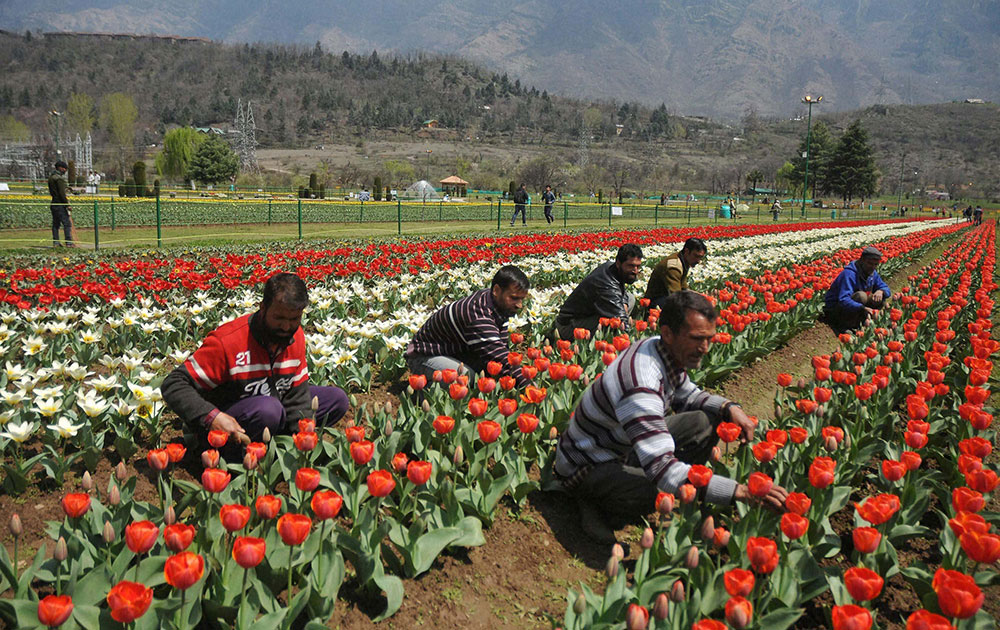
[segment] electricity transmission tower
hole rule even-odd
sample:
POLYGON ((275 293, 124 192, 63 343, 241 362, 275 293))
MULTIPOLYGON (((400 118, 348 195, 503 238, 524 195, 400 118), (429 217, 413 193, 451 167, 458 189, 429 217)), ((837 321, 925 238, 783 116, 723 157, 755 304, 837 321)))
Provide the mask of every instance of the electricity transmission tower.
POLYGON ((257 144, 256 137, 256 127, 250 100, 244 109, 241 98, 238 102, 236 118, 234 124, 236 135, 236 151, 240 159, 240 171, 246 173, 259 174, 260 170, 256 155, 257 144))

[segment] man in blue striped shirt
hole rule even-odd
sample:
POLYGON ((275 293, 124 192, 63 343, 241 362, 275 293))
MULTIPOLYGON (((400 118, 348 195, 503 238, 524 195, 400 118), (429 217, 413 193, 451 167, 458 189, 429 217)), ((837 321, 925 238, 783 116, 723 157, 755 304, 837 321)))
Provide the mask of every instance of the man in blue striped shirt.
MULTIPOLYGON (((587 388, 558 444, 554 469, 556 477, 579 501, 584 532, 603 543, 614 537, 599 511, 627 520, 651 512, 658 492, 676 493, 686 482, 690 465, 706 463, 717 440, 716 429, 721 420, 733 422, 742 429, 741 441, 750 442, 754 433, 754 423, 738 405, 722 397, 705 392, 692 383, 685 370, 698 367, 716 331, 717 311, 703 295, 687 290, 673 293, 666 299, 660 316, 660 336, 633 343, 587 388)), ((699 492, 704 500, 723 505, 751 499, 747 486, 715 474, 699 492)), ((788 492, 775 485, 762 500, 765 506, 781 511, 788 492)))
POLYGON ((483 289, 437 310, 417 332, 406 350, 406 360, 411 372, 432 377, 435 371, 450 369, 465 373, 484 372, 491 361, 502 365, 499 375, 507 375, 516 379, 518 386, 528 385, 529 381, 522 374, 520 366, 513 366, 508 363, 509 341, 507 322, 510 317, 520 311, 530 288, 530 280, 517 266, 507 265, 498 270, 492 281, 490 289, 483 289))

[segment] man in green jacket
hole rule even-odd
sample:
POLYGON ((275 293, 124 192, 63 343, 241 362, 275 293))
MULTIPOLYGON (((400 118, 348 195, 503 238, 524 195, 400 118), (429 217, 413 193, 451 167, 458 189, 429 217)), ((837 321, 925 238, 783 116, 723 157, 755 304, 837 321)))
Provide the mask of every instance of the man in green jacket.
POLYGON ((60 160, 55 163, 55 169, 48 179, 48 186, 51 197, 50 209, 52 217, 52 225, 53 247, 60 247, 59 234, 59 227, 62 225, 66 247, 74 247, 72 236, 71 210, 67 195, 69 188, 67 176, 68 165, 60 160))
POLYGON ((689 288, 686 280, 690 269, 700 263, 707 253, 707 247, 701 239, 692 237, 685 242, 681 251, 661 259, 653 269, 643 298, 650 299, 650 308, 662 308, 663 303, 668 295, 689 288))

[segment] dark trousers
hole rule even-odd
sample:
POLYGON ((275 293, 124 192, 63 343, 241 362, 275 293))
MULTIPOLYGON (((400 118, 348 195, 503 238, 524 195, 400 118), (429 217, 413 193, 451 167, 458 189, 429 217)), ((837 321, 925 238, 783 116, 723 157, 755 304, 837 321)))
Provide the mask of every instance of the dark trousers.
POLYGON ((50 209, 52 217, 52 237, 54 246, 59 246, 59 229, 61 224, 63 229, 65 242, 68 245, 72 243, 71 236, 71 221, 68 206, 62 205, 51 205, 50 209))
POLYGON ((522 220, 522 224, 526 225, 526 206, 523 204, 515 204, 514 209, 514 213, 511 220, 511 225, 514 224, 519 213, 521 214, 522 220))
MULTIPOLYGON (((611 517, 621 518, 623 523, 651 512, 655 510, 655 500, 659 490, 653 481, 648 479, 633 449, 624 461, 609 462, 595 466, 571 492, 579 499, 590 503, 611 517)), ((675 444, 675 457, 686 464, 703 464, 708 461, 712 449, 719 441, 715 432, 718 422, 702 411, 688 411, 664 418, 675 444)))
POLYGON ((551 224, 554 220, 552 209, 553 207, 550 205, 544 205, 544 215, 546 219, 547 223, 551 224))
MULTIPOLYGON (((223 411, 236 419, 252 440, 259 441, 266 427, 272 435, 293 433, 298 431, 297 423, 286 423, 286 410, 278 398, 270 396, 255 396, 242 399, 223 411)), ((318 398, 318 406, 315 419, 317 426, 331 425, 341 418, 346 412, 349 406, 348 397, 342 389, 332 386, 310 386, 310 397, 318 398)))

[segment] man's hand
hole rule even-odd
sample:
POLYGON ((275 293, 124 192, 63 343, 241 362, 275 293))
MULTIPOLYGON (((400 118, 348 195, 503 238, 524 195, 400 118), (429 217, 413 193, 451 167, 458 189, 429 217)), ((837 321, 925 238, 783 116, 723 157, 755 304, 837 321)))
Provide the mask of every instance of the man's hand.
POLYGON ((220 430, 225 431, 244 445, 248 444, 252 441, 235 418, 221 411, 212 421, 209 429, 214 430, 220 430))
POLYGON ((756 427, 754 423, 741 407, 734 405, 729 408, 730 416, 730 421, 738 425, 742 431, 740 439, 740 443, 748 443, 752 441, 756 427))
POLYGON ((878 303, 883 301, 885 296, 883 290, 877 290, 872 294, 871 299, 873 302, 878 303))
POLYGON ((734 496, 734 500, 750 503, 758 502, 764 507, 772 511, 783 514, 786 510, 785 503, 789 493, 783 488, 774 484, 765 496, 758 498, 750 494, 748 487, 744 484, 739 484, 736 489, 734 496))

